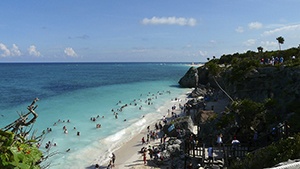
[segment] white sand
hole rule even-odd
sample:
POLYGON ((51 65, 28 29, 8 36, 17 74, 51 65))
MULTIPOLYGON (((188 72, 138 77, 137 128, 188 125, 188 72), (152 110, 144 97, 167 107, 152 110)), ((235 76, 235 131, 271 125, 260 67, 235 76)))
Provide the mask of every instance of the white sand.
MULTIPOLYGON (((143 131, 137 135, 132 139, 126 143, 119 149, 115 152, 116 158, 114 169, 149 169, 147 168, 155 169, 159 169, 166 168, 169 166, 157 167, 150 165, 151 166, 144 165, 142 154, 139 153, 142 147, 147 147, 147 145, 142 145, 142 140, 141 142, 142 137, 146 137, 147 133, 147 129, 143 129, 143 131)), ((220 113, 220 112, 224 111, 225 106, 227 106, 228 102, 228 98, 224 98, 222 99, 221 99, 216 102, 208 102, 207 106, 208 110, 211 105, 214 105, 214 109, 216 113, 220 113)), ((178 103, 183 104, 187 101, 186 98, 178 98, 185 102, 177 102, 177 108, 176 113, 179 115, 180 111, 178 107, 178 103)), ((155 128, 154 127, 155 122, 154 124, 150 124, 150 130, 155 128)), ((157 144, 161 141, 157 139, 155 143, 149 143, 152 144, 157 144)), ((147 155, 147 160, 150 158, 148 154, 147 155)))

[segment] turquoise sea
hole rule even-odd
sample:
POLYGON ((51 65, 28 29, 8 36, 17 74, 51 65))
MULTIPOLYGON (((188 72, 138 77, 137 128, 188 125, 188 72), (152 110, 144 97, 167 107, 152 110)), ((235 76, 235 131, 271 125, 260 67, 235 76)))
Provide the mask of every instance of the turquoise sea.
POLYGON ((38 106, 36 110, 39 116, 32 129, 37 131, 36 135, 42 134, 43 130, 47 133, 41 143, 40 149, 47 154, 54 154, 49 158, 42 165, 50 165, 49 169, 73 168, 87 168, 90 164, 103 162, 107 159, 109 154, 117 149, 152 122, 161 118, 174 103, 174 99, 181 95, 185 95, 189 89, 183 89, 178 86, 178 81, 187 71, 191 67, 186 63, 0 63, 0 128, 4 127, 18 118, 18 113, 27 113, 27 107, 37 96, 40 100, 37 103, 38 106), (45 146, 49 140, 52 145, 56 142, 56 146, 52 146, 48 152, 45 146), (67 129, 69 134, 65 134, 63 129, 64 125, 67 129), (101 128, 96 128, 96 124, 101 124, 101 128), (51 128, 52 132, 47 132, 47 128, 51 128), (95 117, 95 122, 90 119, 95 117), (76 136, 79 131, 81 136, 76 136), (115 113, 119 113, 116 118, 115 113), (118 110, 123 107, 122 111, 118 110))

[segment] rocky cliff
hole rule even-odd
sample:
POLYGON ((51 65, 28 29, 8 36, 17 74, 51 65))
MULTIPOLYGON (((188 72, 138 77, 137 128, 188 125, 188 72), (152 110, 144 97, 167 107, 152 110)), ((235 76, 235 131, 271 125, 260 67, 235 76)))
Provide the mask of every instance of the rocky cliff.
MULTIPOLYGON (((283 111, 289 113, 290 110, 289 107, 293 107, 294 104, 300 104, 300 66, 292 67, 287 67, 282 65, 280 66, 274 66, 256 67, 246 72, 238 78, 233 78, 233 74, 236 74, 235 70, 229 67, 220 72, 218 76, 214 76, 216 80, 220 85, 232 98, 237 99, 245 99, 247 98, 256 101, 261 102, 266 99, 271 98, 275 99, 280 108, 278 111, 283 111)), ((191 67, 188 71, 180 80, 179 83, 181 87, 195 87, 196 82, 200 86, 209 86, 214 88, 218 88, 211 74, 205 65, 198 68, 191 67), (198 75, 198 79, 196 79, 198 75)))

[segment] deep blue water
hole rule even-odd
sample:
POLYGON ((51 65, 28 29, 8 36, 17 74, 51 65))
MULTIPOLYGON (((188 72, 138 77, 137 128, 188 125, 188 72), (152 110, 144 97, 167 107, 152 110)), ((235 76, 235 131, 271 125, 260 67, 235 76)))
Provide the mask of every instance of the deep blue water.
POLYGON ((126 84, 138 82, 153 81, 173 80, 176 87, 180 77, 182 77, 187 69, 184 63, 0 63, 0 109, 6 109, 24 103, 29 102, 36 97, 44 99, 50 97, 64 94, 70 92, 87 88, 96 87, 119 84, 126 84))
POLYGON ((46 134, 41 144, 41 150, 46 153, 45 143, 49 141, 59 144, 51 150, 59 153, 48 160, 53 164, 50 168, 55 169, 67 168, 72 165, 75 168, 83 168, 92 163, 105 160, 111 152, 115 150, 152 122, 157 120, 167 113, 167 109, 180 102, 174 102, 174 99, 181 95, 185 96, 187 89, 179 88, 178 83, 179 79, 184 75, 189 68, 186 63, 0 63, 0 129, 19 117, 16 112, 24 112, 33 99, 37 97, 41 100, 37 102, 38 107, 35 111, 40 115, 34 125, 33 130, 37 130, 39 134, 48 127, 52 128, 52 132, 46 134), (117 120, 110 110, 119 108, 123 104, 130 104, 133 100, 137 100, 137 106, 131 105, 127 107, 119 115, 117 120), (100 130, 95 129, 95 122, 91 122, 90 118, 98 115, 106 117, 98 119, 97 123, 101 123, 102 126, 100 130), (64 125, 70 130, 67 135, 63 133, 62 128, 64 125), (72 121, 69 123, 58 122, 58 119, 72 121), (150 98, 152 99, 150 105, 144 102, 150 98), (81 133, 80 137, 76 136, 77 130, 81 133), (66 149, 71 149, 69 153, 65 153, 66 149), (122 100, 122 104, 115 104, 122 100), (137 107, 143 106, 141 110, 137 107), (126 123, 122 119, 127 119, 126 123), (76 126, 76 130, 72 129, 76 126))

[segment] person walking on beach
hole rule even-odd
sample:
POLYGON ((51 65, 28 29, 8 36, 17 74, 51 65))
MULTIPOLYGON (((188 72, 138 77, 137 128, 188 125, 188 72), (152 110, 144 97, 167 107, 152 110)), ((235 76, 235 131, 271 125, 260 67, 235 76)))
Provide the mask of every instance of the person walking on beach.
POLYGON ((112 153, 112 166, 114 166, 115 165, 115 161, 116 157, 114 153, 112 153))
POLYGON ((109 165, 108 163, 107 169, 111 169, 112 167, 112 160, 110 160, 109 165))
POLYGON ((144 165, 146 165, 146 151, 143 152, 143 157, 144 165))

